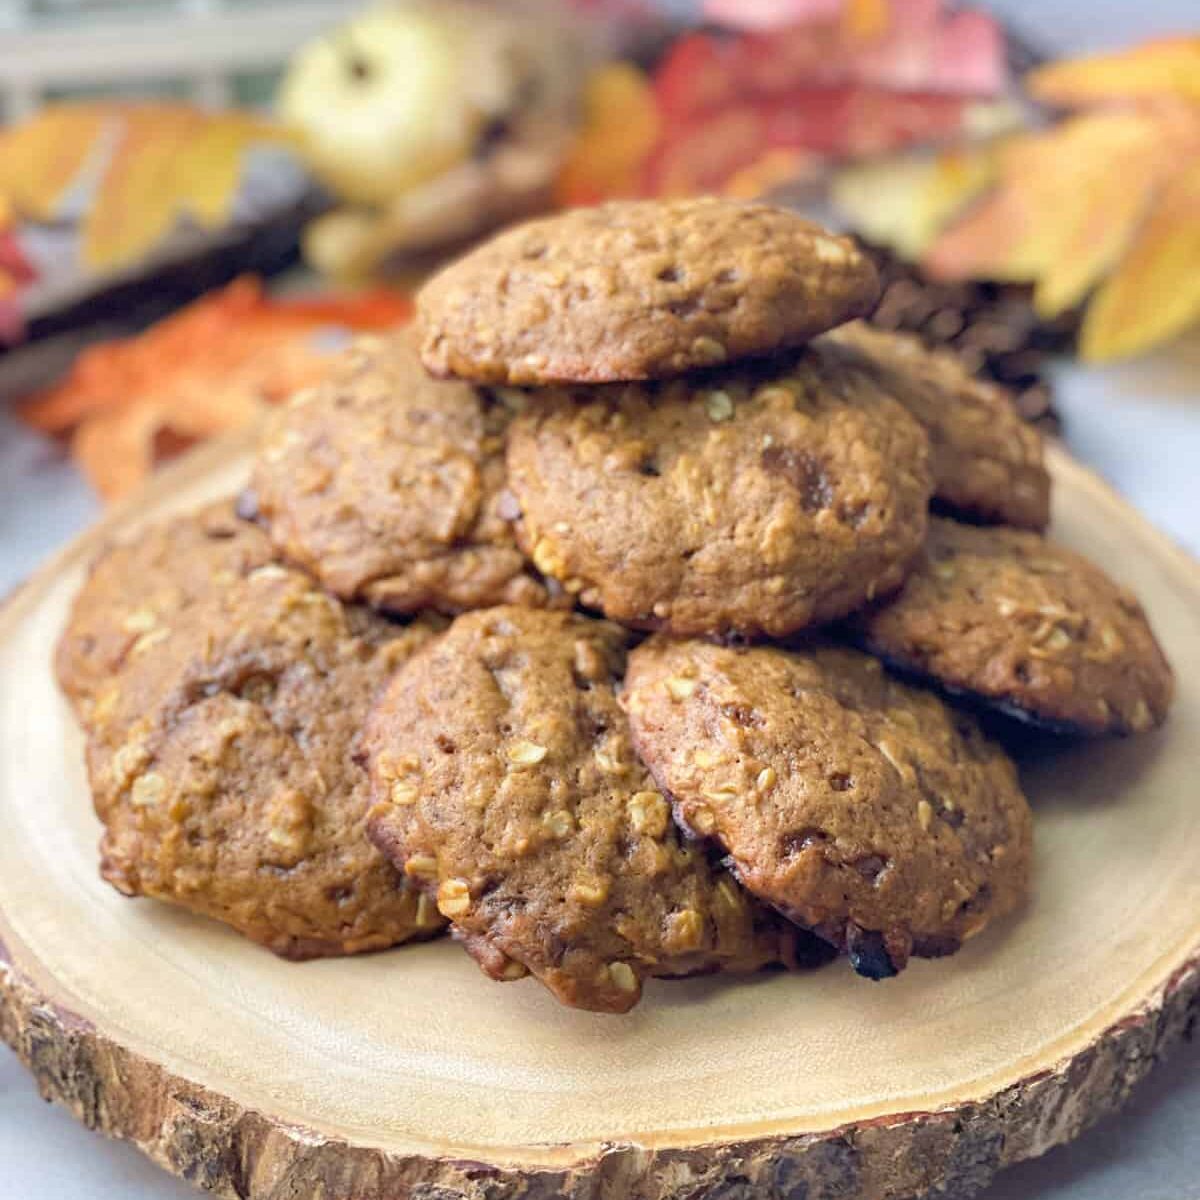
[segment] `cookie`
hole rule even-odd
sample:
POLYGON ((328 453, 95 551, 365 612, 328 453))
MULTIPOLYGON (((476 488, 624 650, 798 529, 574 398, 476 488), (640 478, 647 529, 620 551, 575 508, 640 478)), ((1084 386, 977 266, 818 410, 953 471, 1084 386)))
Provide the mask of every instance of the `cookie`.
POLYGON ((1014 767, 1000 748, 986 740, 971 717, 952 711, 936 696, 889 678, 877 661, 848 648, 818 647, 795 653, 776 648, 735 648, 655 637, 631 653, 624 697, 637 749, 662 789, 674 797, 677 819, 698 837, 714 840, 747 890, 846 951, 858 973, 879 979, 903 969, 910 955, 944 955, 1017 906, 1028 888, 1032 822, 1014 767))
POLYGON ((504 440, 509 414, 505 407, 465 383, 431 381, 421 366, 408 333, 364 340, 349 351, 322 386, 302 393, 274 415, 260 448, 248 497, 282 555, 315 575, 328 589, 344 599, 361 599, 386 612, 401 614, 432 608, 450 612, 502 603, 545 604, 549 599, 545 585, 533 576, 504 516, 504 440))
POLYGON ((163 637, 168 620, 197 600, 214 594, 274 558, 275 551, 261 529, 236 517, 232 501, 220 501, 195 513, 177 517, 145 530, 129 540, 109 547, 97 558, 77 596, 56 650, 55 665, 58 683, 86 725, 96 696, 129 660, 163 637))
POLYGON ((564 1005, 622 1013, 638 1002, 644 978, 722 967, 750 969, 778 957, 776 933, 725 872, 711 866, 701 850, 681 844, 671 822, 669 806, 631 750, 627 721, 617 702, 616 687, 624 666, 628 635, 613 625, 562 612, 504 607, 459 616, 448 632, 420 652, 396 675, 372 715, 364 738, 376 804, 370 822, 370 835, 387 856, 432 897, 487 974, 503 980, 534 974, 564 1005))
POLYGON ((879 294, 875 268, 850 239, 833 235, 788 210, 709 197, 667 201, 620 201, 536 220, 501 234, 444 269, 424 286, 417 298, 422 357, 431 373, 496 384, 598 383, 662 378, 795 346, 872 308, 879 294))
POLYGON ((859 321, 832 332, 827 339, 852 351, 856 364, 871 371, 880 389, 900 401, 925 428, 931 441, 935 499, 940 507, 969 520, 1039 530, 1048 525, 1051 483, 1043 461, 1043 445, 1040 433, 1020 416, 1009 394, 1001 388, 974 377, 952 352, 929 350, 913 335, 882 331, 859 321))
POLYGON ((96 808, 104 827, 101 876, 126 895, 155 897, 224 922, 284 957, 299 959, 379 949, 438 931, 444 924, 436 912, 372 846, 366 835, 368 779, 356 756, 358 735, 376 693, 394 669, 432 635, 424 621, 400 629, 365 611, 348 610, 298 572, 268 564, 187 609, 151 649, 133 659, 103 697, 104 714, 89 738, 88 763, 96 808))
POLYGON ((509 483, 519 509, 518 536, 537 567, 589 606, 624 624, 688 634, 785 635, 805 626, 833 619, 896 587, 923 539, 931 485, 926 434, 899 404, 879 392, 862 373, 842 366, 839 353, 815 347, 789 358, 683 381, 540 391, 509 429, 509 483))
POLYGON ((851 626, 866 648, 907 671, 926 676, 951 691, 971 694, 1015 715, 1061 731, 1091 734, 1142 732, 1164 721, 1173 693, 1173 675, 1136 597, 1083 557, 1030 532, 973 527, 938 518, 931 520, 928 541, 910 577, 892 600, 861 615, 851 626))

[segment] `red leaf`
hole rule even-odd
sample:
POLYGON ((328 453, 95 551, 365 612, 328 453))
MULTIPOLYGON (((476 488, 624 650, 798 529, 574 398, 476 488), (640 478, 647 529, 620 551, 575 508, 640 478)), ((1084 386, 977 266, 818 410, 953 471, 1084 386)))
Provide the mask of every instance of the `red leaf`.
POLYGON ((686 120, 700 112, 723 106, 737 100, 742 90, 742 81, 735 78, 734 71, 741 69, 736 59, 736 44, 723 42, 704 34, 691 34, 678 39, 666 53, 654 75, 654 90, 661 114, 666 122, 686 120))

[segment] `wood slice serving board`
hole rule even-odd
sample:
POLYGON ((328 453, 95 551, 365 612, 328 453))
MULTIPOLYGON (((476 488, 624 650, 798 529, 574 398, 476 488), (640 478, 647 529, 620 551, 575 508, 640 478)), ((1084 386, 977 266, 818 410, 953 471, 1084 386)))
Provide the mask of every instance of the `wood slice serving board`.
POLYGON ((901 1197, 941 1188, 960 1196, 985 1183, 999 1166, 1041 1153, 1116 1107, 1200 1010, 1200 579, 1196 568, 1094 478, 1055 452, 1057 536, 1097 559, 1140 592, 1178 672, 1181 695, 1165 730, 1139 739, 1042 747, 1022 767, 1037 814, 1036 896, 1024 915, 984 934, 952 961, 917 962, 899 979, 875 985, 838 964, 810 975, 650 984, 640 1008, 622 1018, 563 1010, 533 982, 494 986, 448 941, 348 960, 289 965, 217 925, 150 901, 127 901, 100 882, 79 735, 50 675, 51 650, 86 562, 104 538, 238 487, 246 475, 247 447, 225 443, 192 456, 60 557, 10 600, 0 619, 0 1033, 36 1074, 42 1090, 97 1130, 133 1141, 161 1165, 225 1196, 343 1200, 570 1196, 610 1200, 901 1197))

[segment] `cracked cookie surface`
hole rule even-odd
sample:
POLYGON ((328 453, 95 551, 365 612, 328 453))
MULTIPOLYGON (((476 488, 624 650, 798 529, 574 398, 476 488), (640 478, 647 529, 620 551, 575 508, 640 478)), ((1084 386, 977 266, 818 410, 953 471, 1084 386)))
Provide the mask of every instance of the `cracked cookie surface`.
POLYGON ((616 687, 624 666, 628 634, 615 626, 573 614, 507 607, 467 614, 401 669, 373 712, 365 739, 375 799, 369 830, 377 845, 431 896, 485 972, 500 980, 531 973, 565 1005, 621 1013, 638 1002, 644 978, 722 968, 747 970, 779 959, 785 930, 697 848, 682 843, 672 823, 668 804, 632 751, 626 718, 617 701, 616 687))
POLYGON ((977 697, 1018 716, 1065 731, 1090 734, 1143 732, 1163 722, 1173 695, 1173 675, 1137 598, 1087 559, 1038 535, 1014 530, 978 528, 934 517, 924 549, 901 590, 887 603, 860 614, 850 625, 866 648, 906 671, 926 676, 948 689, 977 697))
POLYGON ((669 377, 751 356, 777 353, 868 311, 878 297, 875 267, 849 238, 835 236, 788 210, 709 197, 669 201, 620 201, 537 220, 499 235, 443 270, 425 285, 416 299, 424 362, 433 374, 493 383, 539 385, 554 382, 592 383, 669 377))
POLYGON ((85 726, 89 725, 95 698, 130 660, 151 647, 165 635, 167 621, 196 601, 210 596, 276 557, 274 549, 259 527, 236 517, 232 499, 206 506, 198 512, 171 518, 107 548, 94 562, 76 598, 56 650, 55 665, 58 682, 85 726))
POLYGON ((504 515, 504 440, 510 414, 503 405, 468 384, 430 380, 419 362, 408 331, 383 338, 365 339, 349 350, 322 385, 301 394, 272 416, 258 455, 249 497, 281 553, 319 578, 326 587, 344 599, 360 599, 384 611, 401 614, 432 608, 451 612, 503 603, 547 604, 546 585, 533 576, 504 515))
POLYGON ((424 621, 399 628, 364 610, 347 609, 298 572, 271 564, 190 607, 153 648, 135 659, 111 686, 104 717, 88 738, 88 764, 96 810, 104 826, 101 875, 124 894, 156 897, 221 921, 286 958, 307 958, 379 949, 439 930, 444 925, 434 907, 407 884, 367 839, 368 780, 356 757, 358 736, 375 694, 396 667, 432 635, 424 621))
POLYGON ((910 955, 944 955, 1016 907, 1027 892, 1033 823, 1013 765, 1000 748, 983 737, 972 717, 949 709, 938 697, 890 678, 877 661, 854 650, 823 646, 795 652, 774 648, 737 648, 654 637, 631 653, 624 695, 636 747, 662 789, 672 796, 681 825, 721 846, 746 889, 847 952, 856 971, 879 979, 902 970, 910 955))

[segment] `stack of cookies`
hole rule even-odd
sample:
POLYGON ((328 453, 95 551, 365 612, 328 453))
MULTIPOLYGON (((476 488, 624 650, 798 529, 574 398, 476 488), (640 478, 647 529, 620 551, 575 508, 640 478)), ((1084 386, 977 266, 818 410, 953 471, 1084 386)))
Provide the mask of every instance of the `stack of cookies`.
POLYGON ((216 918, 293 958, 382 948, 446 927, 494 980, 534 976, 567 1005, 619 1013, 635 1005, 647 978, 811 965, 838 953, 874 980, 897 974, 912 956, 945 956, 1019 905, 1028 891, 1033 821, 1012 763, 971 714, 982 704, 1060 732, 1139 733, 1164 719, 1173 679, 1136 599, 1084 559, 1043 539, 1051 493, 1038 434, 1019 419, 1007 396, 908 339, 864 325, 879 285, 853 243, 770 206, 698 200, 621 203, 538 221, 505 233, 442 271, 419 295, 417 329, 355 346, 322 386, 280 410, 263 440, 250 488, 240 497, 113 549, 94 569, 59 649, 59 677, 86 727, 105 878, 128 894, 154 895, 216 918))

